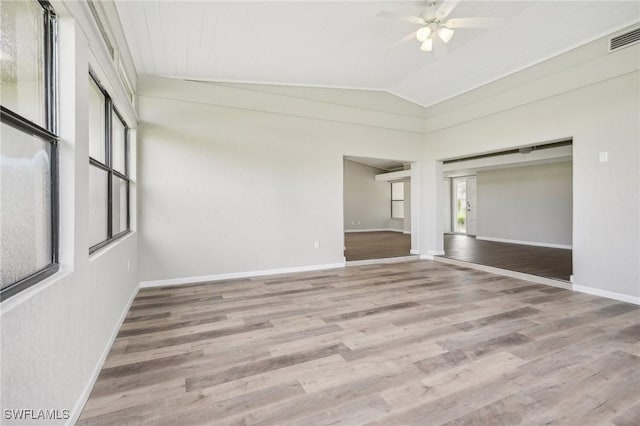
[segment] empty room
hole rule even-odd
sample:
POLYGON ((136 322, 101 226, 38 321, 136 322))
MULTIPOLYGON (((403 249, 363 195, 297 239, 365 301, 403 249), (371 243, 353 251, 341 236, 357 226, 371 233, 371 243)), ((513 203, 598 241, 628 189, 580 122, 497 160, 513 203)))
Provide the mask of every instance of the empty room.
POLYGON ((0 425, 605 425, 640 425, 640 3, 633 1, 344 1, 0 0, 0 425))
POLYGON ((541 283, 569 288, 572 277, 572 185, 572 142, 568 140, 491 153, 443 162, 445 202, 443 206, 445 222, 445 258, 452 263, 460 265, 460 261, 486 266, 485 270, 495 272, 498 267, 501 273, 511 271, 514 277, 521 277, 518 273, 533 275, 541 283))

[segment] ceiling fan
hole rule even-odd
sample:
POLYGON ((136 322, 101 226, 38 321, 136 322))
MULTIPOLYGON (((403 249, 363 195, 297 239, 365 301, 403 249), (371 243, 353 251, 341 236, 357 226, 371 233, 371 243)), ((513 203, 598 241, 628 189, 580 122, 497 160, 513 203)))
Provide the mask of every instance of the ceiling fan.
POLYGON ((414 38, 420 43, 420 50, 427 52, 433 51, 434 46, 434 42, 438 43, 440 41, 445 44, 449 42, 453 36, 456 29, 467 28, 490 28, 499 25, 503 19, 497 18, 473 17, 446 19, 451 13, 461 0, 445 0, 440 2, 436 1, 428 1, 426 10, 419 16, 405 16, 387 12, 381 12, 378 16, 389 18, 400 19, 421 26, 417 30, 409 34, 400 41, 404 42, 414 38))

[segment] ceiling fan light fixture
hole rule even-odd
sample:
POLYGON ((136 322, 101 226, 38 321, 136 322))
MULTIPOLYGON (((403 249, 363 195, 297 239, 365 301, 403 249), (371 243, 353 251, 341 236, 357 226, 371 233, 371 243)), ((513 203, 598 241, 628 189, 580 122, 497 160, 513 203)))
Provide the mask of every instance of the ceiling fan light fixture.
POLYGON ((425 26, 417 30, 416 34, 416 38, 419 42, 423 42, 426 41, 431 33, 431 29, 427 26, 425 26))
POLYGON ((454 30, 448 28, 442 27, 441 27, 436 31, 438 32, 438 36, 441 38, 444 43, 448 43, 450 41, 454 34, 454 30))
POLYGON ((433 39, 431 38, 427 38, 427 39, 423 41, 420 47, 420 50, 423 51, 428 52, 432 51, 433 45, 433 39))

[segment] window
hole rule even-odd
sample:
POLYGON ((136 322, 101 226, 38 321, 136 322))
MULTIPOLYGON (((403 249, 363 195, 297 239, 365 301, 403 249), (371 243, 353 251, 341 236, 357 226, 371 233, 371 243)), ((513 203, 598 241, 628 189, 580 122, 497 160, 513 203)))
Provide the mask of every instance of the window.
POLYGON ((1 11, 0 42, 0 88, 2 95, 0 101, 0 300, 5 300, 58 271, 58 211, 56 101, 55 57, 56 17, 52 7, 45 1, 3 2, 1 11))
POLYGON ((114 107, 111 99, 107 93, 101 86, 94 75, 90 72, 89 81, 89 157, 90 166, 89 179, 89 220, 90 254, 129 232, 129 187, 130 183, 128 165, 128 129, 124 121, 114 107))
POLYGON ((404 182, 391 182, 391 217, 393 218, 404 219, 404 182))

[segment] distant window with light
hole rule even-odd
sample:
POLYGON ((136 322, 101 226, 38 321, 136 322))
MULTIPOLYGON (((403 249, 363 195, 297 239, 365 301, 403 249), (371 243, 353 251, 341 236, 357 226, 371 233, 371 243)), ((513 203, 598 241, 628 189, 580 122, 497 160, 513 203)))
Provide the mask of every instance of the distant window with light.
POLYGON ((404 182, 391 182, 391 217, 398 219, 404 219, 404 182))
POLYGON ((116 109, 111 98, 94 74, 90 72, 89 77, 89 191, 89 222, 90 254, 130 232, 129 203, 130 181, 128 163, 128 129, 123 118, 116 109))

